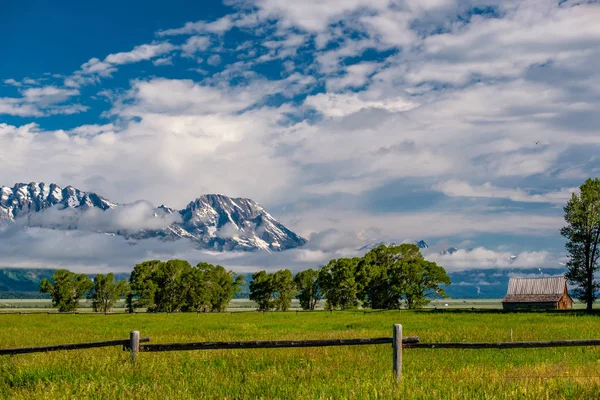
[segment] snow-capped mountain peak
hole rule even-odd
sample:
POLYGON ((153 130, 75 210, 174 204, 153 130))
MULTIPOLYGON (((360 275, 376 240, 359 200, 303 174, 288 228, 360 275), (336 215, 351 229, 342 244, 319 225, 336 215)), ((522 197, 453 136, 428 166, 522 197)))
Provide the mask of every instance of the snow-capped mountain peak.
POLYGON ((33 212, 39 212, 51 207, 79 209, 94 208, 106 210, 115 208, 117 205, 94 193, 87 193, 69 186, 62 188, 55 184, 49 184, 32 182, 28 184, 22 183, 18 183, 11 187, 0 187, 0 220, 11 220, 28 213, 33 212))
MULTIPOLYGON (((150 238, 159 238, 165 240, 174 240, 184 238, 192 241, 196 247, 217 250, 255 250, 280 251, 305 245, 306 240, 294 233, 272 217, 265 209, 253 200, 245 198, 232 198, 219 194, 206 194, 192 201, 182 210, 175 210, 164 205, 154 208, 150 218, 172 218, 166 221, 176 221, 160 229, 119 228, 112 231, 102 231, 102 233, 117 234, 131 239, 140 240, 150 238)), ((23 221, 22 217, 43 212, 48 209, 70 210, 76 214, 64 219, 66 223, 35 225, 53 229, 81 229, 81 224, 77 225, 77 217, 87 210, 94 209, 109 212, 127 212, 128 204, 118 205, 94 193, 81 191, 71 186, 61 188, 54 184, 35 183, 25 184, 19 183, 11 187, 0 187, 0 221, 23 221)), ((26 224, 35 224, 35 217, 32 221, 28 218, 26 224)))

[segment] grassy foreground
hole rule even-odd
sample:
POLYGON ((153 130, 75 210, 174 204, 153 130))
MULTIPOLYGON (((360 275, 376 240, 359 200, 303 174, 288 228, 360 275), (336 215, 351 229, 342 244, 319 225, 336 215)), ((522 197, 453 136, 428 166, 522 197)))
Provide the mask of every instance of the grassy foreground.
MULTIPOLYGON (((519 349, 503 350, 404 349, 404 379, 402 385, 396 385, 392 375, 392 348, 386 345, 351 347, 251 350, 223 350, 159 353, 142 353, 134 366, 129 360, 129 355, 118 348, 110 348, 0 357, 0 399, 62 399, 83 398, 106 399, 293 399, 302 399, 479 398, 483 399, 544 398, 600 398, 600 348, 519 349)), ((359 312, 275 313, 144 315, 0 315, 0 348, 128 338, 130 330, 139 330, 142 336, 150 336, 153 343, 204 341, 341 338, 390 336, 394 322, 403 324, 405 335, 417 335, 424 342, 449 341, 509 341, 512 327, 514 341, 529 340, 589 339, 600 337, 600 317, 571 314, 495 314, 391 311, 366 314, 359 312)))

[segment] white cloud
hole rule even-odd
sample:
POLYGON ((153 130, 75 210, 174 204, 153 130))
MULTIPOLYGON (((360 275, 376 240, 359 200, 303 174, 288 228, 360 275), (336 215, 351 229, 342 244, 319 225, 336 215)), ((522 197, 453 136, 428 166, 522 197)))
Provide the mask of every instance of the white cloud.
POLYGON ((60 114, 64 114, 68 115, 86 111, 88 108, 78 104, 61 104, 73 97, 79 95, 79 91, 73 89, 59 88, 55 86, 46 86, 42 87, 35 87, 20 90, 22 97, 16 98, 0 98, 0 115, 5 114, 24 117, 30 116, 37 117, 60 114))
POLYGON ((378 66, 378 64, 373 62, 364 62, 356 64, 347 67, 343 76, 329 79, 327 81, 327 89, 333 91, 339 91, 348 88, 359 88, 366 84, 369 76, 374 73, 378 66))
POLYGON ((228 15, 211 22, 200 21, 196 22, 188 22, 183 27, 179 28, 162 30, 157 33, 158 36, 170 36, 185 35, 201 33, 207 33, 221 34, 231 29, 234 25, 232 16, 228 15))
POLYGON ((99 135, 109 133, 113 133, 118 129, 112 124, 107 124, 101 125, 96 124, 92 125, 81 125, 66 132, 70 135, 74 135, 82 137, 92 138, 99 135))
POLYGON ((99 82, 99 77, 109 77, 118 70, 116 66, 126 64, 135 63, 148 60, 165 55, 177 48, 169 42, 158 42, 156 43, 146 44, 135 46, 131 51, 110 54, 102 60, 94 57, 81 65, 80 69, 69 77, 65 78, 64 83, 65 87, 71 87, 76 88, 80 86, 99 82))
POLYGON ((494 234, 505 234, 517 236, 556 236, 564 222, 562 216, 550 216, 544 215, 506 212, 486 213, 467 207, 461 210, 445 211, 441 210, 394 212, 371 212, 363 210, 359 213, 352 209, 345 209, 328 207, 306 210, 298 210, 294 212, 293 226, 303 237, 308 237, 313 233, 327 230, 333 227, 340 232, 352 232, 357 233, 376 232, 372 239, 362 243, 383 240, 397 241, 409 237, 415 240, 431 237, 450 237, 471 238, 483 233, 494 234))
POLYGON ((481 247, 470 250, 459 250, 451 254, 446 254, 434 253, 426 256, 427 259, 436 263, 451 271, 475 268, 525 268, 558 267, 559 265, 557 257, 546 251, 522 252, 517 254, 513 254, 509 252, 497 251, 488 249, 481 247))
MULTIPOLYGON (((218 72, 204 71, 192 79, 168 79, 173 68, 159 69, 164 78, 136 77, 128 88, 116 88, 108 98, 113 108, 102 115, 115 120, 67 130, 48 130, 32 124, 20 126, 0 125, 1 182, 41 180, 86 187, 117 201, 144 199, 177 207, 206 191, 251 197, 278 210, 291 227, 313 237, 318 245, 282 256, 277 261, 312 262, 354 252, 363 239, 446 236, 475 239, 480 234, 556 236, 563 223, 555 208, 583 178, 598 174, 596 155, 600 147, 598 110, 600 95, 598 5, 536 1, 424 1, 350 0, 345 2, 257 0, 235 13, 214 21, 189 22, 184 27, 157 32, 157 36, 188 35, 177 39, 183 55, 199 55, 216 65, 216 54, 223 54, 218 72), (499 208, 474 208, 475 199, 449 199, 410 205, 418 211, 397 212, 414 196, 433 187, 450 197, 501 198, 520 202, 549 203, 539 214, 521 210, 518 214, 499 208), (226 43, 229 35, 222 35, 235 25, 253 38, 243 43, 226 43), (282 71, 261 76, 256 65, 275 59, 282 61, 282 71), (471 13, 473 6, 496 11, 490 15, 471 13), (334 226, 339 234, 322 235, 334 226)), ((167 42, 156 42, 85 62, 77 73, 64 79, 64 88, 54 85, 24 89, 22 98, 0 98, 0 112, 25 117, 82 111, 84 106, 65 104, 81 85, 101 83, 100 77, 114 75, 119 65, 152 59, 155 66, 189 61, 172 56, 177 47, 167 42)), ((261 258, 234 257, 240 269, 260 264, 261 258)), ((173 249, 160 247, 167 255, 173 249)))
POLYGON ((108 76, 117 70, 114 66, 107 62, 103 62, 97 58, 92 58, 87 62, 81 65, 81 73, 86 74, 97 74, 101 76, 108 76))
POLYGON ((146 44, 134 47, 132 51, 118 53, 109 55, 105 58, 104 62, 115 65, 133 63, 154 58, 158 56, 172 51, 176 47, 166 41, 161 43, 151 44, 146 44))
POLYGON ((188 38, 186 42, 181 46, 182 49, 185 54, 190 55, 200 51, 205 51, 209 47, 210 43, 210 38, 206 36, 193 36, 188 38))
POLYGON ((187 115, 196 114, 205 115, 215 113, 240 111, 256 103, 265 93, 259 89, 259 83, 254 84, 249 88, 240 87, 236 88, 227 87, 222 90, 214 87, 201 85, 189 80, 174 80, 157 78, 150 81, 135 81, 129 95, 137 102, 132 108, 128 106, 118 112, 124 115, 132 116, 138 113, 155 113, 175 115, 187 115))
POLYGON ((464 181, 454 180, 439 183, 433 188, 448 196, 457 197, 469 197, 492 198, 508 199, 517 202, 542 203, 549 203, 564 204, 570 199, 572 194, 579 190, 576 188, 567 188, 556 191, 551 191, 539 194, 533 194, 522 189, 502 188, 496 187, 488 182, 478 186, 474 186, 464 181))
POLYGON ((274 17, 279 17, 281 25, 288 26, 297 26, 310 32, 316 32, 324 30, 331 23, 344 18, 346 14, 361 8, 366 8, 380 10, 385 9, 391 2, 388 0, 347 0, 343 2, 325 2, 318 0, 306 0, 302 2, 292 2, 284 0, 256 0, 256 4, 260 9, 259 15, 263 18, 274 17))
POLYGON ((418 104, 413 103, 406 99, 402 98, 394 98, 379 100, 374 100, 362 99, 360 95, 355 93, 338 94, 328 93, 321 93, 306 98, 304 104, 309 107, 314 108, 328 117, 343 117, 357 112, 364 109, 377 108, 393 112, 399 112, 408 110, 417 106, 418 104))
POLYGON ((157 79, 152 81, 136 82, 125 104, 116 105, 113 112, 126 119, 134 117, 138 119, 117 128, 113 126, 88 126, 66 132, 46 132, 34 124, 18 127, 0 124, 0 147, 6 149, 1 154, 3 165, 12 165, 0 172, 0 181, 6 182, 39 180, 69 184, 85 188, 88 177, 100 175, 105 179, 92 189, 118 202, 145 199, 178 207, 203 194, 213 192, 254 198, 259 201, 278 196, 283 182, 288 181, 294 168, 276 155, 265 134, 275 132, 281 113, 277 110, 256 110, 238 114, 242 110, 252 105, 276 87, 256 82, 256 86, 219 89, 186 81, 157 79), (141 171, 139 165, 146 165, 141 171))
POLYGON ((29 88, 22 91, 22 93, 25 102, 39 104, 41 107, 63 102, 70 98, 79 94, 79 91, 74 89, 66 89, 53 86, 44 86, 46 87, 34 88, 29 88))
POLYGON ((12 79, 8 79, 4 80, 4 82, 7 86, 8 85, 19 87, 23 85, 22 84, 14 79, 10 78, 12 79))
POLYGON ((5 115, 22 116, 42 116, 43 114, 35 105, 29 104, 24 103, 18 99, 14 98, 0 98, 0 115, 5 114, 5 115))
MULTIPOLYGON (((101 232, 110 232, 125 231, 134 233, 140 230, 148 230, 163 229, 175 222, 180 222, 181 218, 178 213, 168 214, 156 214, 154 206, 150 203, 145 201, 138 201, 104 211, 96 209, 83 210, 50 208, 39 212, 33 213, 27 217, 26 223, 28 226, 55 229, 77 229, 82 231, 101 232)), ((17 218, 17 225, 26 222, 17 218)))
POLYGON ((165 57, 157 59, 153 61, 153 65, 158 66, 173 65, 173 61, 171 56, 167 57, 165 57))
POLYGON ((213 54, 215 55, 211 55, 207 60, 207 64, 211 65, 212 66, 216 66, 220 64, 221 62, 221 57, 217 54, 213 54))

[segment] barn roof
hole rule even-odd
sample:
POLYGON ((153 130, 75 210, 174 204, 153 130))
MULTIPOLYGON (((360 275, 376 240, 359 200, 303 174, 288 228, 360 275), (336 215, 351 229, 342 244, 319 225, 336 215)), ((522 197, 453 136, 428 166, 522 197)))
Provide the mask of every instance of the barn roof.
POLYGON ((560 300, 565 291, 566 280, 564 276, 557 276, 555 277, 533 278, 510 278, 507 294, 502 302, 556 302, 560 300))

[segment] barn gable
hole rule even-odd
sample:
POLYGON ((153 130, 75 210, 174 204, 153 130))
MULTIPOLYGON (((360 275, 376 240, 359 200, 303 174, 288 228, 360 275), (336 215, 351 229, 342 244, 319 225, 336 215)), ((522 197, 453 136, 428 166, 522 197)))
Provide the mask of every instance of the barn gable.
POLYGON ((564 276, 558 276, 554 277, 532 278, 510 278, 507 294, 502 301, 504 308, 530 307, 540 308, 571 308, 572 301, 567 291, 566 280, 564 276))

